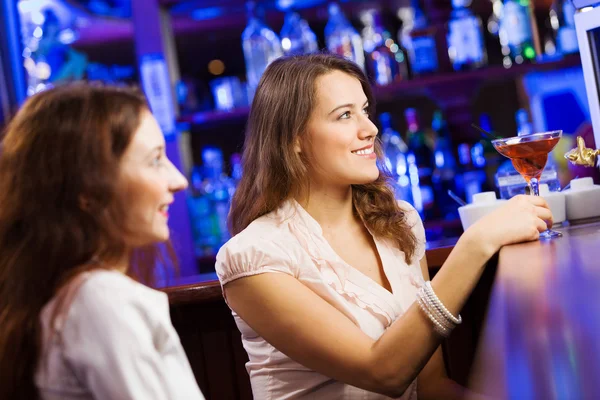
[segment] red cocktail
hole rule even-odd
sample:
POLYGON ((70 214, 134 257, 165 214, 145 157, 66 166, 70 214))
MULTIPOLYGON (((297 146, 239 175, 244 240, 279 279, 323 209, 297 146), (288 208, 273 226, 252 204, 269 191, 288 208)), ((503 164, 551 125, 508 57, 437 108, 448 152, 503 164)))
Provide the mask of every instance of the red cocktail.
MULTIPOLYGON (((505 157, 510 158, 516 170, 521 174, 528 184, 531 190, 532 195, 539 196, 539 181, 547 161, 548 155, 553 149, 561 138, 562 131, 547 132, 495 140, 491 141, 496 150, 505 157)), ((549 238, 563 236, 559 232, 548 230, 540 234, 540 238, 549 238)))

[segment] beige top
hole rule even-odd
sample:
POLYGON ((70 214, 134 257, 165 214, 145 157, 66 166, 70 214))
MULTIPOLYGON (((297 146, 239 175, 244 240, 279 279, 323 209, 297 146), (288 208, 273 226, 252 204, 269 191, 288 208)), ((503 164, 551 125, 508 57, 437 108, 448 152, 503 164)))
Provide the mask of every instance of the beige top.
POLYGON ((203 396, 199 389, 177 334, 171 323, 167 294, 149 288, 116 271, 99 270, 77 276, 79 283, 74 290, 68 289, 66 299, 60 309, 66 309, 50 324, 58 298, 53 298, 44 308, 41 314, 43 341, 42 352, 34 379, 43 400, 126 400, 204 400, 203 396))
MULTIPOLYGON (((341 259, 327 242, 317 221, 294 200, 288 200, 277 210, 257 219, 223 246, 217 256, 216 271, 222 285, 242 277, 269 272, 284 273, 293 276, 349 318, 366 334, 377 340, 391 324, 405 312, 415 300, 417 291, 423 281, 419 260, 425 255, 425 235, 423 225, 417 212, 409 203, 401 202, 401 207, 407 211, 407 220, 418 240, 418 245, 414 258, 407 263, 403 252, 386 240, 374 238, 392 293, 341 259)), ((279 351, 254 332, 234 311, 234 318, 242 336, 242 340, 249 357, 247 367, 255 400, 308 399, 350 399, 373 400, 389 398, 335 380, 302 366, 279 351)), ((400 399, 416 399, 416 379, 400 399)), ((399 343, 398 346, 411 345, 399 343)))

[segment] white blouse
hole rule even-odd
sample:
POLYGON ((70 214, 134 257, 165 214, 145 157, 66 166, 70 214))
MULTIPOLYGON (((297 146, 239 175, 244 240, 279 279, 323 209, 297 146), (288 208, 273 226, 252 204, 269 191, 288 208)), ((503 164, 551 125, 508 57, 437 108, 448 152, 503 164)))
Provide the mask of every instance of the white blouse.
MULTIPOLYGON (((222 247, 217 257, 216 269, 221 285, 243 277, 270 272, 287 274, 293 276, 345 315, 366 334, 376 341, 412 304, 416 298, 417 290, 424 282, 419 262, 425 253, 425 234, 423 225, 417 211, 408 203, 400 202, 401 207, 406 210, 406 218, 418 241, 416 252, 411 260, 406 260, 403 252, 390 242, 373 237, 383 265, 384 271, 392 289, 391 293, 373 280, 341 259, 326 240, 318 222, 294 200, 288 200, 279 209, 257 219, 222 247)), ((286 356, 261 337, 233 311, 234 319, 242 335, 242 340, 249 357, 247 367, 255 400, 311 399, 326 400, 342 399, 381 400, 389 397, 361 389, 335 380, 307 368, 286 356)), ((416 379, 400 399, 407 400, 416 400, 416 379)), ((398 343, 399 347, 407 346, 411 343, 398 343)))
POLYGON ((80 286, 69 300, 64 313, 60 313, 51 327, 50 323, 58 300, 54 298, 45 306, 41 314, 43 340, 41 353, 35 376, 35 382, 43 400, 93 399, 98 400, 165 400, 169 399, 204 400, 203 396, 198 386, 177 334, 170 320, 168 300, 166 294, 152 289, 133 280, 118 271, 97 270, 86 274, 80 286))

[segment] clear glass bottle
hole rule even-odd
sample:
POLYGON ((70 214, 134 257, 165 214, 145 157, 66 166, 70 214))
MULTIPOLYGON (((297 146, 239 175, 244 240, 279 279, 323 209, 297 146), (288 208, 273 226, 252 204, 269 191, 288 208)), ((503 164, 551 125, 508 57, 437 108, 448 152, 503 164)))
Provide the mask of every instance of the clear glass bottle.
POLYGON ((550 15, 550 22, 556 36, 556 46, 558 51, 563 54, 569 54, 579 52, 579 47, 575 25, 574 18, 576 10, 572 0, 555 0, 551 6, 550 15))
POLYGON ((301 18, 299 14, 295 12, 290 11, 286 13, 283 26, 280 33, 282 48, 285 55, 298 55, 314 53, 318 51, 318 44, 316 35, 305 20, 301 18))
POLYGON ((449 57, 455 71, 474 69, 487 65, 487 54, 484 43, 481 20, 476 16, 467 8, 471 1, 469 0, 452 0, 453 11, 452 11, 448 25, 448 35, 447 37, 449 57))
POLYGON ((256 5, 254 1, 247 1, 248 23, 242 34, 242 44, 245 60, 249 99, 253 98, 254 92, 264 71, 271 62, 283 55, 280 39, 275 32, 268 27, 256 16, 255 11, 256 5))
POLYGON ((381 128, 381 134, 380 138, 384 155, 384 160, 387 170, 389 171, 394 182, 396 197, 413 204, 412 194, 407 159, 408 147, 399 133, 393 129, 391 115, 388 113, 382 113, 379 117, 381 128))
MULTIPOLYGON (((413 108, 405 109, 405 116, 408 128, 406 136, 409 148, 409 154, 407 157, 411 182, 414 187, 414 181, 418 181, 419 195, 422 206, 422 214, 424 218, 435 218, 434 195, 432 184, 432 173, 433 153, 432 149, 428 146, 425 132, 421 127, 417 111, 413 108), (411 172, 411 164, 417 168, 416 177, 414 169, 411 172)), ((415 208, 419 204, 414 192, 413 196, 415 203, 415 208)))
POLYGON ((529 0, 504 0, 503 11, 500 26, 499 36, 502 45, 508 47, 509 52, 505 57, 503 62, 505 66, 509 66, 513 63, 520 64, 533 61, 537 57, 534 41, 534 30, 532 13, 529 0))
POLYGON ((329 52, 340 55, 356 63, 361 69, 365 70, 365 59, 362 40, 359 34, 345 17, 338 4, 332 3, 328 7, 329 18, 325 28, 325 36, 326 46, 329 52))
POLYGON ((400 81, 408 78, 408 69, 406 57, 402 50, 393 40, 389 32, 384 29, 380 14, 377 10, 372 9, 361 13, 361 20, 365 26, 362 32, 362 37, 364 49, 366 56, 367 71, 374 84, 382 86, 387 85, 395 81, 400 81))

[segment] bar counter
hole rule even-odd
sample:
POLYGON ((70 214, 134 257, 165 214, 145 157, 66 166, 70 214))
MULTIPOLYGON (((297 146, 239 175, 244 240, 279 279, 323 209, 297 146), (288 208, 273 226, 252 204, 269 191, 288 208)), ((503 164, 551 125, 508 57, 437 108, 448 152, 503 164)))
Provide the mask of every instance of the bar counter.
POLYGON ((565 235, 558 239, 507 246, 500 251, 486 318, 476 356, 469 386, 475 391, 496 399, 596 399, 600 393, 600 304, 600 222, 557 229, 565 235))

